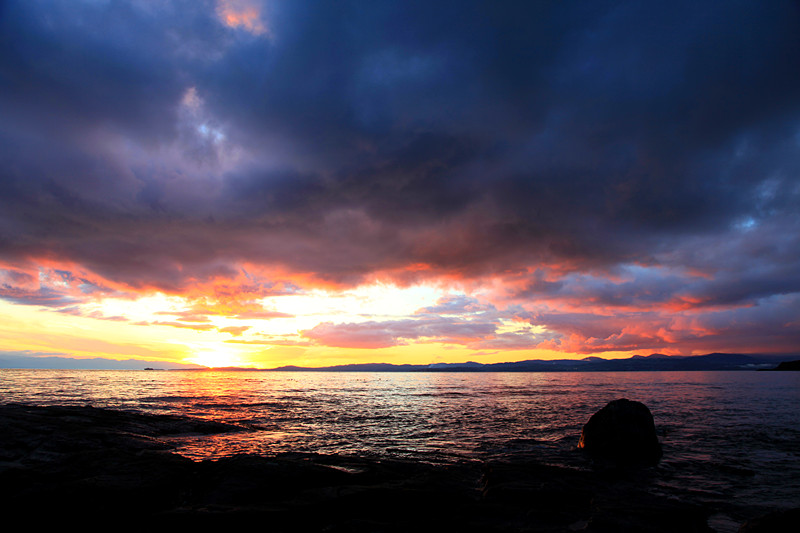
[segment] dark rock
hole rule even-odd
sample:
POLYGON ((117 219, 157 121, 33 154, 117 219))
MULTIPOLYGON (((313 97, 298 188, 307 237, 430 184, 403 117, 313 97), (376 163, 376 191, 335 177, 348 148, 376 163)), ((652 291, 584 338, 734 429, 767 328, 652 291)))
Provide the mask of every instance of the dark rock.
POLYGON ((662 450, 656 434, 653 417, 649 409, 642 403, 625 399, 619 399, 610 402, 598 412, 594 414, 583 428, 578 447, 586 451, 593 460, 623 466, 647 466, 657 464, 662 455, 662 450))
POLYGON ((714 533, 707 525, 709 510, 698 504, 652 494, 643 489, 648 483, 638 470, 622 470, 586 471, 527 462, 489 462, 485 467, 481 505, 474 506, 485 530, 491 532, 498 523, 510 526, 508 531, 528 531, 606 533, 634 532, 639 533, 714 533))
POLYGON ((797 531, 800 526, 800 508, 787 509, 789 510, 776 511, 755 519, 749 520, 743 524, 739 530, 739 533, 792 533, 797 531))
POLYGON ((616 533, 625 532, 648 533, 669 533, 673 532, 690 533, 713 533, 707 522, 709 513, 705 507, 686 502, 656 496, 640 490, 635 486, 627 486, 623 485, 599 493, 593 500, 592 515, 586 532, 597 533, 616 533))

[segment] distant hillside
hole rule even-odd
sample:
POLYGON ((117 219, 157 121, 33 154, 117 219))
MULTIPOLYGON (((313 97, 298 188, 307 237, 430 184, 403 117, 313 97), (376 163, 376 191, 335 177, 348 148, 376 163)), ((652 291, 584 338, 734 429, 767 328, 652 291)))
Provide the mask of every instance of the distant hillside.
POLYGON ((795 360, 793 361, 785 361, 780 363, 774 370, 781 371, 800 371, 800 360, 795 360))
POLYGON ((647 356, 635 356, 625 359, 605 359, 598 357, 589 357, 579 360, 530 360, 515 362, 484 364, 474 362, 456 363, 437 363, 426 365, 396 365, 385 363, 374 363, 316 367, 286 366, 267 370, 274 371, 398 372, 533 372, 598 371, 699 371, 722 370, 748 370, 771 369, 782 362, 797 359, 797 355, 732 354, 720 353, 713 353, 699 356, 669 356, 661 354, 654 354, 647 356))

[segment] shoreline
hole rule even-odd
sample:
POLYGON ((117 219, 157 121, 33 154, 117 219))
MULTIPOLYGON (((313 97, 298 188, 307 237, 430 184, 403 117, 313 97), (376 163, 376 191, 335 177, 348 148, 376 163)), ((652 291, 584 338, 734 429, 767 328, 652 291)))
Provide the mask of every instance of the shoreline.
POLYGON ((418 461, 304 453, 288 453, 275 456, 242 455, 197 462, 177 454, 167 440, 184 435, 210 434, 247 430, 234 425, 170 415, 152 415, 88 407, 44 407, 21 404, 0 404, 0 497, 12 516, 24 517, 28 522, 56 517, 66 523, 104 523, 122 518, 127 522, 167 524, 249 524, 260 519, 277 531, 398 531, 440 529, 470 531, 574 531, 713 532, 707 523, 714 510, 692 501, 691 495, 678 499, 658 494, 651 485, 652 473, 646 469, 585 471, 539 463, 529 457, 436 466, 418 461))

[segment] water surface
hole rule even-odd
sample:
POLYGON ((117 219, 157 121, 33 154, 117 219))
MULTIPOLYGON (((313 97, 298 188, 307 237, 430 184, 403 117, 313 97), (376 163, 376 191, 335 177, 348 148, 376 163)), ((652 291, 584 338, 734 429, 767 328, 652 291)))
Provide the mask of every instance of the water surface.
MULTIPOLYGON (((527 457, 578 469, 591 466, 575 448, 583 423, 608 401, 623 397, 644 402, 652 411, 664 450, 664 459, 653 472, 653 490, 689 492, 731 514, 752 514, 757 509, 782 508, 800 505, 800 468, 797 451, 800 440, 800 373, 783 372, 624 372, 602 373, 408 373, 122 371, 47 370, 1 370, 0 393, 3 402, 21 402, 42 405, 89 405, 145 412, 187 415, 246 425, 251 431, 222 435, 185 437, 175 441, 180 453, 195 459, 209 459, 240 453, 272 454, 291 451, 413 458, 433 462, 476 461, 490 458, 527 457)), ((736 530, 721 518, 717 530, 736 530)))

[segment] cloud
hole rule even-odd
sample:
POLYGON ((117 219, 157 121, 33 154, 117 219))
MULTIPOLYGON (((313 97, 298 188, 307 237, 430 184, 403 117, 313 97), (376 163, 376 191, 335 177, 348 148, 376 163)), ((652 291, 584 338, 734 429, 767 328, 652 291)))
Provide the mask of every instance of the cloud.
POLYGON ((216 12, 220 20, 227 26, 234 28, 241 28, 254 35, 261 35, 268 32, 267 28, 262 18, 261 6, 254 0, 217 0, 216 7, 216 12))
POLYGON ((201 331, 205 331, 217 329, 216 327, 210 324, 197 324, 191 323, 189 324, 180 322, 166 321, 154 321, 152 322, 145 322, 140 324, 143 325, 150 326, 154 325, 169 326, 177 328, 190 329, 201 331))
MULTIPOLYGON (((540 2, 517 6, 478 2, 404 2, 262 3, 250 0, 101 3, 43 1, 4 1, 0 18, 0 193, 0 297, 21 303, 65 308, 104 294, 158 292, 184 295, 198 304, 193 314, 267 318, 285 315, 259 307, 259 298, 315 287, 346 288, 373 281, 458 283, 492 293, 480 304, 448 300, 395 325, 323 324, 306 331, 317 343, 381 346, 426 339, 448 339, 444 324, 426 322, 429 315, 476 317, 515 305, 544 318, 542 324, 564 336, 540 341, 559 349, 632 349, 636 346, 709 346, 732 333, 714 323, 721 317, 765 325, 764 345, 786 346, 791 336, 767 320, 789 318, 798 308, 782 301, 799 293, 800 163, 797 150, 800 127, 800 21, 796 2, 736 3, 540 2), (669 313, 690 313, 711 333, 700 335, 668 321, 669 313), (641 331, 623 330, 624 320, 641 321, 641 331), (72 278, 59 281, 56 271, 69 272, 72 278)), ((525 340, 503 331, 493 341, 514 345, 525 340)), ((474 338, 492 334, 487 324, 474 338)))
POLYGON ((228 333, 236 337, 240 336, 246 331, 251 328, 248 326, 230 326, 228 327, 218 328, 219 332, 228 333))
POLYGON ((0 297, 19 304, 43 306, 62 309, 79 304, 100 295, 117 294, 113 290, 99 285, 95 275, 93 280, 81 273, 74 273, 68 270, 50 268, 43 265, 35 269, 0 268, 0 297))
POLYGON ((483 304, 476 298, 464 295, 450 295, 442 298, 433 306, 426 307, 417 311, 417 314, 434 315, 480 315, 496 311, 496 308, 492 305, 483 304))
POLYGON ((466 342, 482 339, 493 335, 497 326, 493 321, 466 321, 432 317, 421 319, 410 319, 336 324, 329 322, 323 322, 309 330, 300 331, 301 335, 320 345, 345 348, 370 348, 374 349, 406 344, 410 340, 422 340, 429 342, 452 343, 462 344, 466 342))

